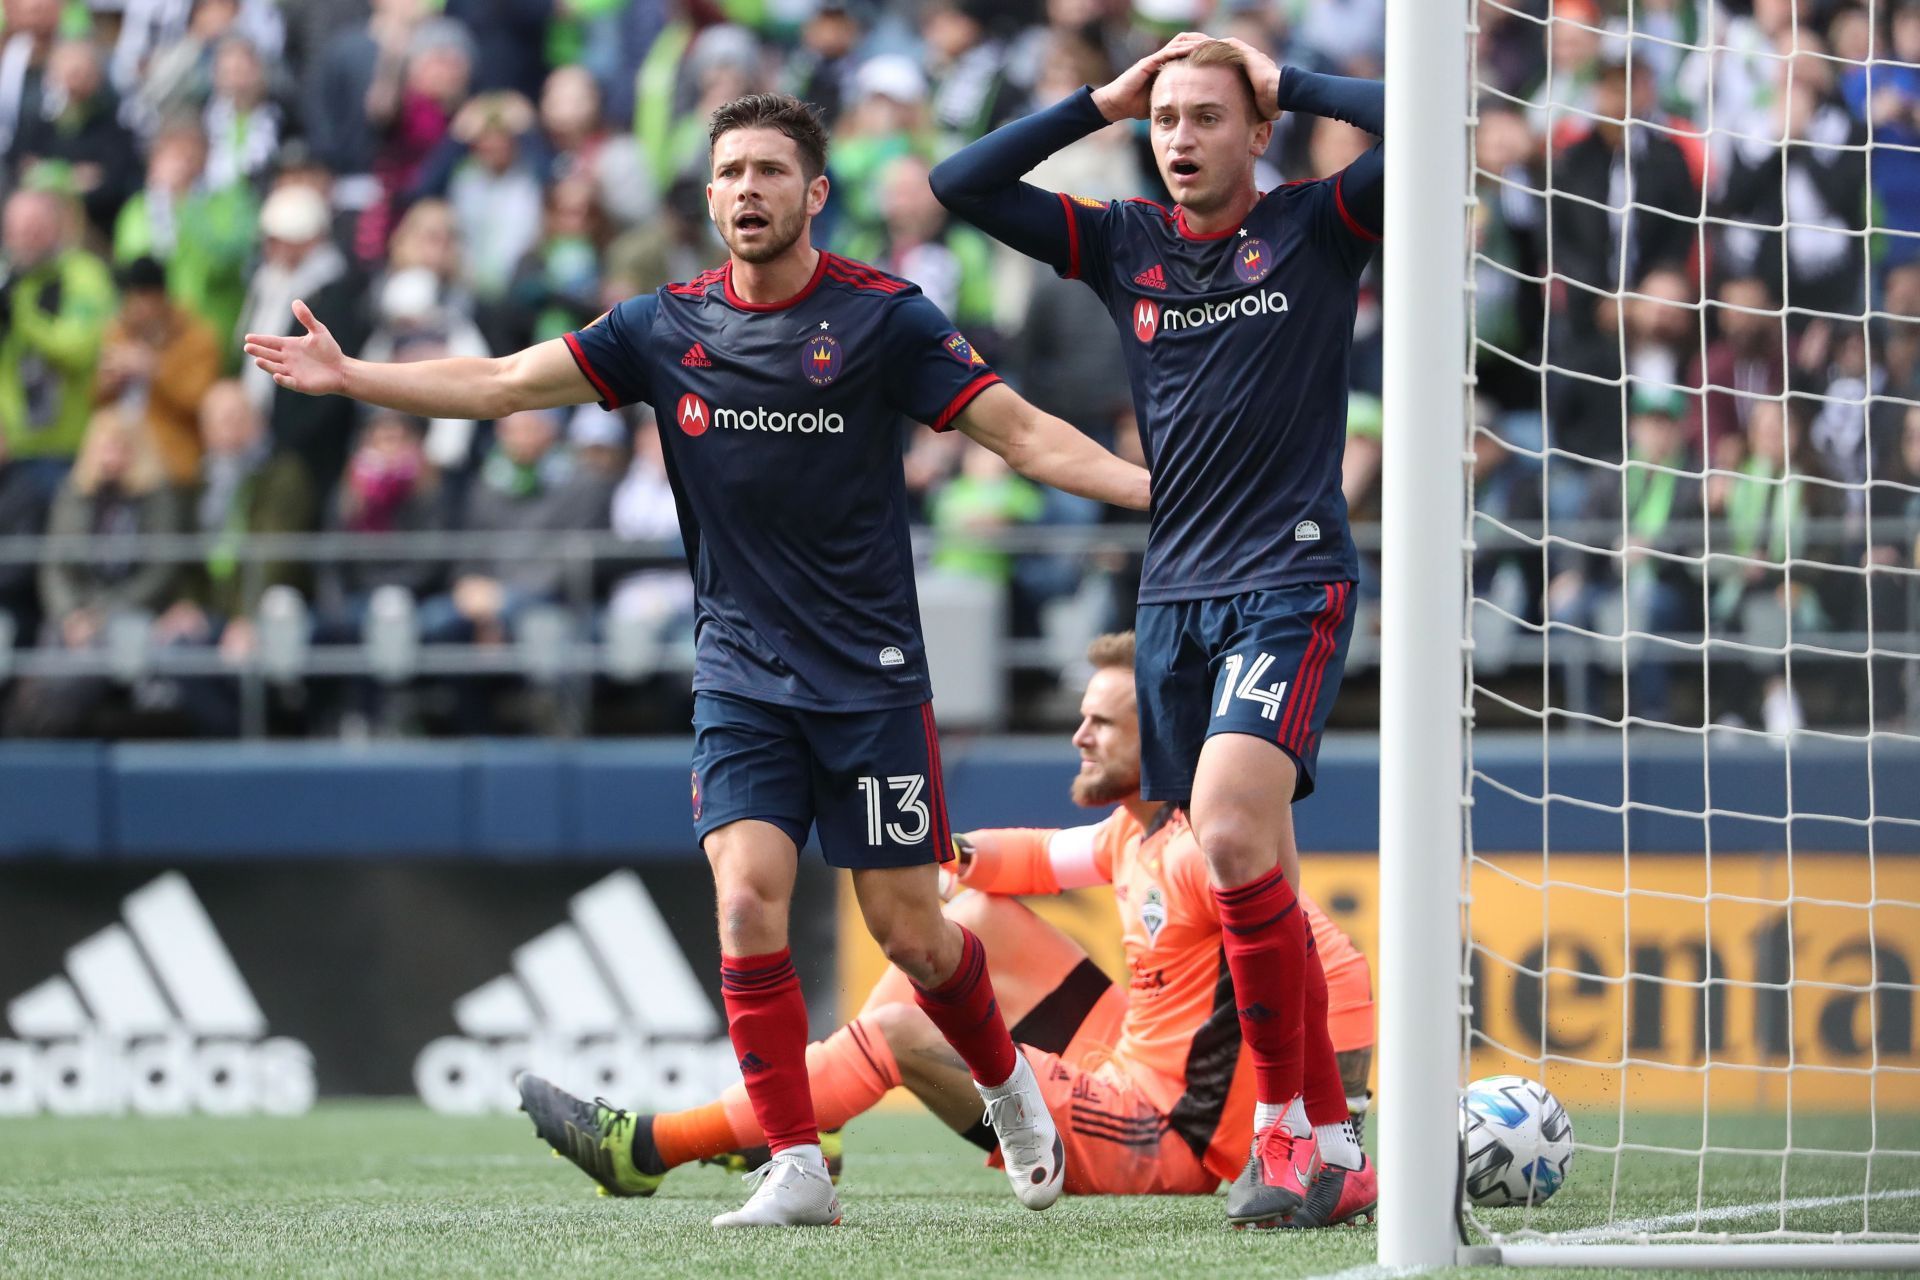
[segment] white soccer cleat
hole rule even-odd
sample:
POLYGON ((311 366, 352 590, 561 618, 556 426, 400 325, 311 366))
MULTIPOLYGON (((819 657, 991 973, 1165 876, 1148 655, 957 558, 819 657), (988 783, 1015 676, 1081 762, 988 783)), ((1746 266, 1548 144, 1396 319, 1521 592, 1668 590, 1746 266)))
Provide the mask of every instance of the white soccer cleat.
POLYGON ((1042 1097, 1031 1067, 1023 1055, 1017 1055, 1017 1066, 1011 1078, 994 1088, 975 1084, 987 1106, 985 1121, 998 1139, 1008 1178, 1018 1198, 1029 1209, 1044 1210, 1062 1195, 1065 1168, 1064 1145, 1042 1097))
POLYGON ((745 1176, 754 1193, 739 1209, 718 1215, 711 1220, 713 1227, 781 1227, 838 1225, 841 1218, 841 1208, 826 1165, 816 1149, 804 1151, 790 1149, 775 1155, 769 1162, 745 1176))

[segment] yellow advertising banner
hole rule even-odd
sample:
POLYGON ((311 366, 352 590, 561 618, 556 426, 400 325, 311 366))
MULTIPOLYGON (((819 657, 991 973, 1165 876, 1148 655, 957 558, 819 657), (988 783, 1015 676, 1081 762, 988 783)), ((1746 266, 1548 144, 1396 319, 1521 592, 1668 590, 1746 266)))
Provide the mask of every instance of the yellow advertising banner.
MULTIPOLYGON (((1540 1072, 1563 1101, 1655 1110, 1777 1107, 1920 1109, 1920 1044, 1915 1027, 1915 968, 1920 962, 1920 858, 1820 853, 1693 856, 1686 855, 1486 854, 1476 859, 1471 880, 1472 1075, 1540 1072)), ((1307 889, 1368 957, 1377 956, 1378 863, 1372 854, 1309 853, 1303 860, 1307 889)), ((1101 888, 1028 903, 1080 942, 1110 975, 1124 972, 1112 894, 1101 888)), ((839 934, 844 1010, 857 1008, 884 965, 844 891, 839 934)))

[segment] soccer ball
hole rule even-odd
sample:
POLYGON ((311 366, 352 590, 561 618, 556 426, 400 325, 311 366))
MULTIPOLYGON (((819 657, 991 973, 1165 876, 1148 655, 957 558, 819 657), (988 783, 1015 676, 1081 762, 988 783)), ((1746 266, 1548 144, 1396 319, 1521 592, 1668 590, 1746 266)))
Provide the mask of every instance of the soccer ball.
POLYGON ((1465 1192, 1477 1206, 1506 1206, 1538 1204, 1552 1197, 1565 1180, 1575 1152, 1572 1124, 1562 1104, 1539 1082, 1507 1074, 1483 1079, 1469 1084, 1461 1103, 1460 1117, 1466 1164, 1465 1192))

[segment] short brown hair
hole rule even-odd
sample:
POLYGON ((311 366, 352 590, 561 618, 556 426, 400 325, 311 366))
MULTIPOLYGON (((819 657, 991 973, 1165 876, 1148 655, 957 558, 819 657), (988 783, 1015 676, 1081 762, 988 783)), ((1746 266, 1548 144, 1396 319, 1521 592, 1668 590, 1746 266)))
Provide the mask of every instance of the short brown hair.
POLYGON ((825 130, 814 108, 789 94, 757 93, 743 96, 723 104, 712 113, 709 132, 710 151, 724 134, 740 129, 765 128, 777 130, 794 141, 799 151, 803 174, 809 182, 825 172, 828 139, 825 130))
POLYGON ((1107 633, 1096 637, 1090 644, 1087 651, 1087 660, 1096 670, 1113 669, 1133 670, 1135 660, 1135 632, 1130 631, 1107 633))
POLYGON ((1245 56, 1239 48, 1224 40, 1209 40, 1195 46, 1191 52, 1173 61, 1200 67, 1217 66, 1234 67, 1238 73, 1237 78, 1246 92, 1249 116, 1257 122, 1263 119, 1258 108, 1258 101, 1245 56))

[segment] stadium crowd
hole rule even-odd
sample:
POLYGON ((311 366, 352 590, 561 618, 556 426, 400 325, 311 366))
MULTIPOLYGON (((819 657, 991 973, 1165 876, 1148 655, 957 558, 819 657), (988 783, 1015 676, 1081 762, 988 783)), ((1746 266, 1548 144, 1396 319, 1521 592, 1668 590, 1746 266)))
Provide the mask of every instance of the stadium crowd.
MULTIPOLYGON (((357 643, 381 587, 407 589, 425 642, 500 644, 531 605, 572 598, 559 566, 511 555, 246 565, 236 550, 257 533, 603 532, 622 539, 671 539, 677 534, 656 425, 645 409, 431 422, 285 391, 240 359, 239 332, 293 332, 290 301, 303 297, 351 353, 382 361, 507 351, 581 327, 619 299, 694 275, 725 256, 704 212, 706 114, 752 89, 785 89, 816 103, 832 127, 832 197, 815 241, 915 281, 1032 401, 1138 456, 1117 336, 1097 300, 951 220, 927 188, 929 165, 996 125, 1112 75, 1180 28, 1238 36, 1293 64, 1379 77, 1385 0, 812 0, 5 0, 0 66, 5 275, 0 281, 0 535, 70 534, 39 563, 0 559, 0 611, 17 646, 99 648, 116 613, 147 617, 151 644, 204 647, 239 665, 254 655, 261 594, 288 585, 309 601, 318 643, 357 643), (191 565, 143 561, 122 538, 76 554, 87 534, 205 534, 207 555, 191 565)), ((1702 692, 1697 654, 1648 639, 1630 650, 1633 713, 1791 727, 1867 721, 1888 725, 1920 705, 1915 662, 1864 653, 1910 631, 1920 524, 1920 0, 1511 0, 1479 11, 1476 247, 1478 594, 1518 625, 1734 639, 1702 692), (1841 656, 1786 671, 1777 648, 1816 633, 1841 656), (1547 518, 1560 533, 1548 547, 1505 536, 1547 518)), ((908 486, 938 569, 1007 585, 1014 629, 1034 634, 1051 600, 1090 598, 1103 624, 1126 623, 1134 603, 1125 559, 1008 554, 986 534, 1123 518, 1030 486, 965 438, 905 425, 908 486)), ((144 698, 189 709, 196 732, 231 731, 231 701, 194 682, 122 692, 102 678, 35 675, 0 687, 0 734, 96 734, 104 704, 144 698)), ((1356 318, 1345 488, 1357 526, 1378 521, 1380 457, 1397 430, 1380 415, 1382 299, 1375 265, 1356 318)), ((1097 199, 1163 195, 1141 130, 1119 124, 1054 157, 1033 180, 1097 199)), ((642 616, 665 637, 688 626, 692 596, 683 569, 655 564, 604 566, 589 585, 595 617, 642 616)), ((1276 131, 1261 185, 1334 172, 1365 149, 1364 136, 1333 120, 1288 117, 1276 131)), ((1596 693, 1591 710, 1619 713, 1619 695, 1596 693)))

